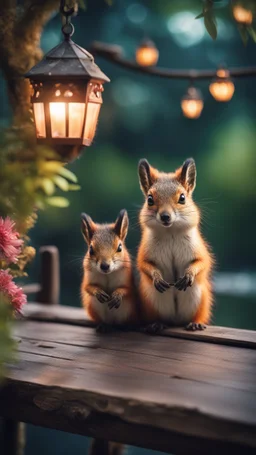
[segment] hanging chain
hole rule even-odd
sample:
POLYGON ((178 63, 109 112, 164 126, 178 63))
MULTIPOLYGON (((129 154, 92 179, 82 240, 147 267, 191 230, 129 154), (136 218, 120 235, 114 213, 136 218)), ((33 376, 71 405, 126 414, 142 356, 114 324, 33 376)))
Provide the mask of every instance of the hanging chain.
POLYGON ((74 7, 68 7, 66 4, 66 0, 61 0, 60 3, 60 12, 65 18, 65 22, 63 26, 62 27, 62 31, 64 35, 66 40, 69 40, 72 35, 73 35, 74 31, 74 27, 72 23, 71 22, 71 18, 76 12, 76 8, 74 7))

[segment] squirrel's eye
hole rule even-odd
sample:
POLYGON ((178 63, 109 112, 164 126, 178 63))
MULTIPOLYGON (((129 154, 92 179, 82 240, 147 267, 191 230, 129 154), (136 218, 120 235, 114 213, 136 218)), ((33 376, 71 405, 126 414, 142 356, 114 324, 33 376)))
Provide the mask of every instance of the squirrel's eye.
POLYGON ((178 203, 183 204, 185 204, 186 199, 184 194, 182 193, 181 193, 179 198, 178 203))
POLYGON ((121 252, 122 250, 122 246, 120 243, 117 249, 117 252, 121 252))
POLYGON ((94 253, 94 251, 92 245, 90 245, 89 249, 89 253, 91 257, 94 253))
POLYGON ((147 201, 149 206, 153 206, 154 204, 154 200, 152 195, 148 195, 148 197, 147 201))

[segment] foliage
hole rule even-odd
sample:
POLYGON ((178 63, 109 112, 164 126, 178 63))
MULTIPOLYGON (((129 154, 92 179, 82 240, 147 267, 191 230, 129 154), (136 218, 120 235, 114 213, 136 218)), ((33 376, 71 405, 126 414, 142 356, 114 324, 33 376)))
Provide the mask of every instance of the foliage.
POLYGON ((10 272, 10 264, 16 264, 19 262, 18 257, 21 253, 21 247, 24 241, 20 239, 19 233, 16 230, 15 223, 8 217, 4 218, 0 217, 0 383, 4 375, 4 370, 6 362, 10 360, 13 356, 13 351, 15 344, 11 338, 10 327, 12 316, 20 315, 23 305, 27 302, 27 298, 22 289, 16 285, 10 272))
MULTIPOLYGON (((199 19, 203 18, 205 27, 210 36, 215 40, 217 37, 217 25, 214 10, 215 3, 214 0, 203 0, 203 9, 201 13, 197 15, 195 19, 199 19)), ((237 27, 240 34, 242 40, 245 45, 247 44, 249 37, 251 37, 255 43, 256 41, 256 29, 253 24, 237 23, 237 27)), ((229 2, 229 6, 232 17, 233 15, 233 9, 237 6, 244 8, 247 11, 252 12, 252 15, 254 18, 256 10, 255 3, 251 0, 232 0, 229 2)))
POLYGON ((2 217, 11 216, 16 223, 16 226, 24 242, 17 264, 13 264, 11 268, 13 275, 22 277, 25 273, 25 267, 33 258, 35 253, 33 248, 27 245, 29 239, 27 235, 28 230, 33 227, 37 219, 37 209, 43 209, 48 205, 59 207, 67 207, 69 203, 68 199, 60 196, 54 196, 58 188, 65 192, 78 189, 76 176, 69 170, 65 168, 63 163, 55 152, 44 146, 40 146, 36 145, 31 127, 28 124, 26 128, 13 127, 5 131, 2 135, 0 143, 0 213, 2 217))
POLYGON ((6 363, 14 359, 14 355, 16 343, 11 336, 11 310, 6 298, 3 294, 4 293, 0 293, 0 386, 4 376, 6 363))
POLYGON ((55 152, 46 146, 38 146, 30 134, 30 129, 12 127, 3 134, 0 143, 0 212, 2 216, 11 215, 16 222, 18 230, 22 234, 26 232, 28 227, 27 223, 32 224, 35 219, 28 218, 39 208, 43 209, 49 204, 59 206, 68 206, 68 199, 59 196, 58 199, 52 197, 58 187, 65 192, 79 188, 76 184, 77 180, 75 175, 69 170, 64 167, 64 164, 55 152))

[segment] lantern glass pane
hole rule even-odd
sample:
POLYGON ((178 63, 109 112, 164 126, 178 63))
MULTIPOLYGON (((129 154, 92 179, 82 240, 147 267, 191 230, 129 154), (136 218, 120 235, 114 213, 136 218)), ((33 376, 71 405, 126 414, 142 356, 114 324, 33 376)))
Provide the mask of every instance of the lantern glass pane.
POLYGON ((96 129, 99 114, 101 106, 101 104, 96 103, 88 102, 85 125, 84 134, 84 139, 83 143, 87 145, 90 145, 94 137, 96 129))
POLYGON ((45 138, 46 136, 45 120, 44 105, 43 103, 34 103, 33 106, 34 110, 34 114, 36 127, 36 133, 38 138, 45 138))
POLYGON ((69 103, 69 135, 68 133, 69 138, 77 138, 82 136, 82 131, 84 119, 85 108, 85 104, 83 103, 69 103))
POLYGON ((66 136, 66 118, 65 103, 59 102, 55 102, 57 103, 49 103, 50 105, 51 128, 53 138, 62 138, 66 136))

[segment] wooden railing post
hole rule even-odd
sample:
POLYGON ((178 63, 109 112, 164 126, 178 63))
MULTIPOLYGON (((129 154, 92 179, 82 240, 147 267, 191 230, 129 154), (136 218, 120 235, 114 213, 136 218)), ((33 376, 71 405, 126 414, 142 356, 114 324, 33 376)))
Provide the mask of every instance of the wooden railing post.
POLYGON ((3 455, 23 455, 25 447, 25 423, 15 421, 11 419, 2 419, 2 440, 1 444, 3 451, 3 455))
POLYGON ((59 255, 58 248, 54 246, 45 246, 40 248, 39 252, 40 256, 40 268, 41 266, 40 275, 40 290, 37 295, 36 300, 37 302, 46 304, 55 305, 59 303, 60 283, 60 276, 59 255))
POLYGON ((89 451, 89 455, 122 455, 124 447, 123 444, 118 443, 101 439, 93 438, 91 444, 89 451))

